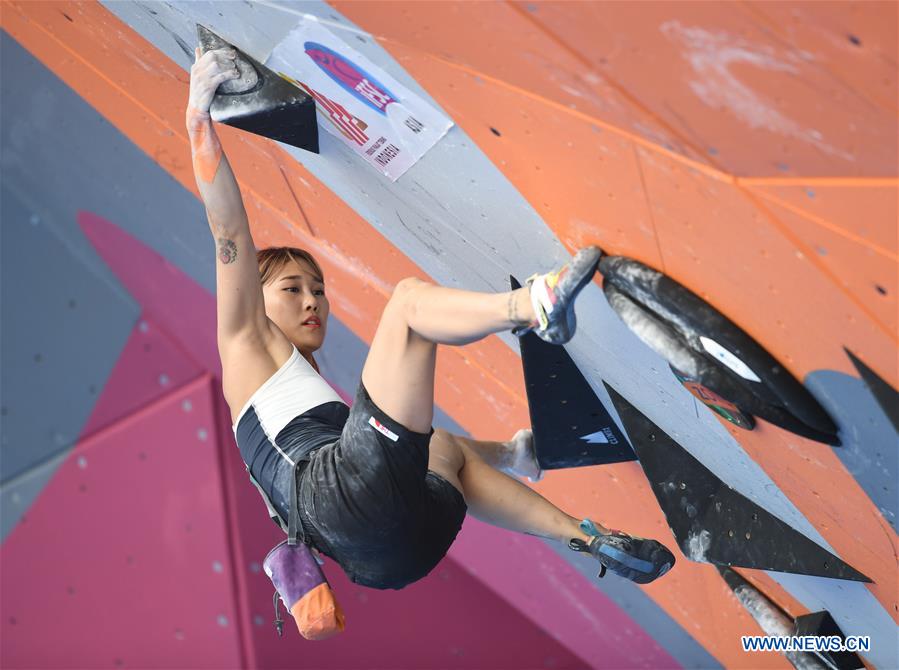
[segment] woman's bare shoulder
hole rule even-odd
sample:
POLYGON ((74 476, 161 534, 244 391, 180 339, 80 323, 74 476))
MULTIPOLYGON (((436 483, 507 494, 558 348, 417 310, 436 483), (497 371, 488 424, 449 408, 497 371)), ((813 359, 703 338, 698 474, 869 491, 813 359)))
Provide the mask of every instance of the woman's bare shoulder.
POLYGON ((280 368, 284 365, 293 353, 294 346, 273 321, 268 320, 269 331, 258 334, 248 334, 244 336, 230 338, 227 343, 218 343, 223 375, 222 381, 224 397, 230 409, 232 423, 238 418, 238 414, 256 390, 280 368))

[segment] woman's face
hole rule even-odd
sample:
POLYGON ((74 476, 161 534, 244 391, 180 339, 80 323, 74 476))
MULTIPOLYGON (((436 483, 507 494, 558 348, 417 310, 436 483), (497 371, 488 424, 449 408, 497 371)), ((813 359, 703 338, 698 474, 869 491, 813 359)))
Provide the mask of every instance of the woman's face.
POLYGON ((263 286, 266 314, 302 353, 310 354, 320 348, 325 337, 329 312, 329 302, 326 296, 324 283, 317 279, 315 271, 309 263, 301 259, 284 265, 274 280, 263 286))

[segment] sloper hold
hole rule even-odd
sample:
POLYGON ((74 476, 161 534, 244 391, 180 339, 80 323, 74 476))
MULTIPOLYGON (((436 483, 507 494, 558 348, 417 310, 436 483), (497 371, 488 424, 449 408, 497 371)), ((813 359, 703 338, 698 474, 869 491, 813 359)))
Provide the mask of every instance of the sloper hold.
POLYGON ((220 85, 210 108, 210 114, 213 120, 315 153, 319 152, 318 131, 315 102, 309 95, 236 47, 230 44, 208 29, 198 23, 197 32, 201 52, 228 47, 234 48, 238 53, 237 64, 240 75, 238 79, 225 81, 220 85))
POLYGON ((899 392, 884 380, 875 372, 851 352, 848 348, 843 347, 861 377, 872 393, 880 406, 891 422, 895 429, 899 433, 899 392))
POLYGON ((724 483, 611 387, 605 384, 630 439, 646 476, 684 555, 691 560, 726 566, 734 566, 867 582, 871 580, 793 528, 724 483))
MULTIPOLYGON (((625 437, 564 348, 546 343, 531 332, 519 339, 530 416, 538 462, 542 469, 556 469, 631 461, 636 460, 636 456, 625 437)), ((520 288, 520 283, 513 277, 509 278, 513 289, 520 288)))
POLYGON ((747 412, 807 437, 829 443, 836 443, 838 428, 827 411, 806 387, 745 331, 699 296, 666 275, 633 259, 619 256, 604 256, 598 267, 603 276, 603 289, 612 307, 640 338, 677 368, 700 380, 706 386, 747 412))

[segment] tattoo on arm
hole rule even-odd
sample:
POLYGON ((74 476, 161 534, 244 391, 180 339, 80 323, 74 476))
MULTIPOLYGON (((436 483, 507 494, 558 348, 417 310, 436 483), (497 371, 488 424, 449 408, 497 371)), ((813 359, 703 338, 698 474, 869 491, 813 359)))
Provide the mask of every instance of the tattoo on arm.
POLYGON ((236 261, 237 257, 237 246, 232 240, 225 238, 220 238, 217 240, 218 250, 218 258, 222 264, 230 264, 236 261))
POLYGON ((509 293, 508 312, 508 317, 509 321, 515 323, 519 322, 517 311, 517 304, 515 298, 515 292, 513 291, 509 293))

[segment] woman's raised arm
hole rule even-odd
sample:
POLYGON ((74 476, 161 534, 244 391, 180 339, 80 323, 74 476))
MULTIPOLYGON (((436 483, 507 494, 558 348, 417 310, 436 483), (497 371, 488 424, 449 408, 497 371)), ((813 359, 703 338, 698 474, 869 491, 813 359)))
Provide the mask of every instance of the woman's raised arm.
POLYGON ((254 245, 239 187, 212 123, 209 111, 215 93, 220 83, 239 76, 235 63, 236 52, 232 49, 211 50, 201 56, 198 48, 195 52, 195 62, 191 68, 190 95, 186 113, 186 123, 190 141, 196 182, 206 209, 208 221, 216 246, 218 341, 220 354, 237 338, 262 338, 267 334, 268 326, 254 245))

